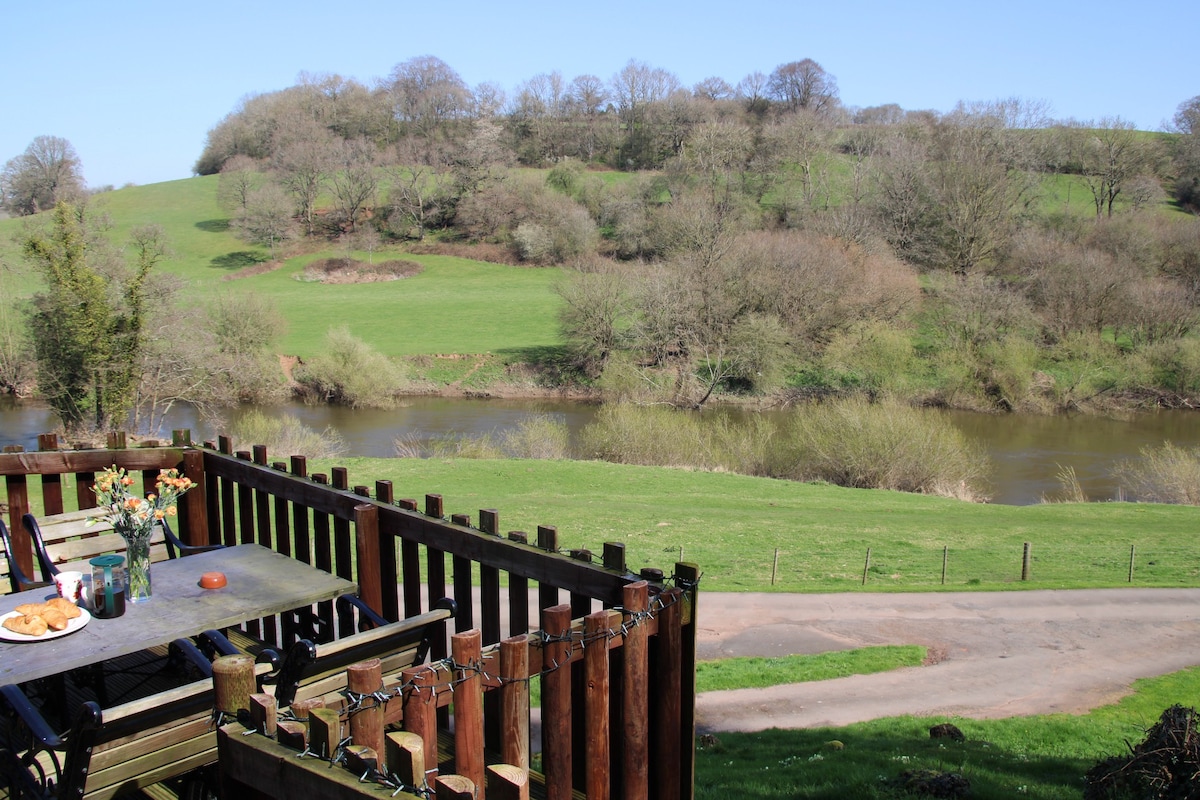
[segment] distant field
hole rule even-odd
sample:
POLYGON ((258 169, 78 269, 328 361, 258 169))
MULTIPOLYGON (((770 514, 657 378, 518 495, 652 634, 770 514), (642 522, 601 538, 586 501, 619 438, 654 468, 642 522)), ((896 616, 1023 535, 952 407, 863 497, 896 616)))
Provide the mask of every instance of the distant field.
MULTIPOLYGON (((560 269, 511 267, 440 256, 403 256, 426 265, 425 273, 402 281, 354 285, 326 285, 295 280, 306 264, 317 257, 345 254, 336 247, 290 259, 277 271, 231 281, 224 279, 257 258, 265 258, 265 251, 242 243, 227 230, 227 214, 216 205, 216 175, 120 190, 95 196, 93 206, 113 220, 113 238, 122 240, 136 224, 161 224, 174 253, 163 269, 187 281, 187 300, 200 299, 222 291, 266 294, 273 298, 289 325, 279 345, 283 353, 308 357, 321 350, 327 330, 342 325, 387 355, 488 352, 509 354, 557 344, 558 297, 550 289, 561 273, 560 269)), ((25 223, 20 219, 0 220, 0 261, 7 267, 0 278, 0 286, 8 295, 27 296, 38 289, 41 280, 27 269, 13 240, 25 223)), ((397 256, 397 252, 374 253, 374 260, 397 256)))
MULTIPOLYGON (((538 525, 557 526, 562 546, 601 552, 605 542, 624 542, 631 570, 655 566, 669 571, 679 556, 702 566, 705 589, 725 591, 862 591, 867 547, 872 553, 865 590, 940 590, 944 547, 948 547, 946 589, 1072 588, 1127 585, 1131 544, 1136 547, 1134 581, 1137 586, 1200 586, 1200 547, 1193 534, 1200 525, 1200 508, 1130 503, 1050 504, 1022 507, 979 504, 889 491, 861 490, 718 473, 573 461, 400 459, 339 459, 356 484, 391 479, 397 497, 423 498, 426 493, 443 494, 447 512, 477 516, 479 509, 498 509, 503 530, 535 531, 538 525), (1031 543, 1031 581, 1020 581, 1024 542, 1031 543), (775 584, 771 583, 776 547, 780 551, 775 584)), ((312 472, 329 471, 330 462, 310 466, 312 472)))

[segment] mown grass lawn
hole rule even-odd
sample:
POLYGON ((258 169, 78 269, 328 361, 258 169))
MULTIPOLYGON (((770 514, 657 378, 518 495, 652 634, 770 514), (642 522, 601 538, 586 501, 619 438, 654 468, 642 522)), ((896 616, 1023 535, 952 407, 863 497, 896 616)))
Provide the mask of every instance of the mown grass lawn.
MULTIPOLYGON (((446 512, 477 516, 479 509, 498 509, 503 530, 535 531, 540 524, 557 526, 562 548, 585 548, 599 554, 605 542, 624 542, 630 568, 655 567, 669 571, 679 558, 701 565, 703 589, 721 591, 883 591, 1097 587, 1128 585, 1130 546, 1136 546, 1134 586, 1200 586, 1200 548, 1194 533, 1200 526, 1200 508, 1133 503, 1049 504, 1021 507, 977 504, 920 495, 809 484, 731 474, 580 461, 433 459, 338 459, 358 484, 391 479, 397 497, 423 498, 428 492, 444 495, 446 512), (1029 581, 1020 581, 1024 543, 1031 544, 1032 570, 1029 581), (775 583, 771 583, 776 547, 780 551, 775 583), (942 585, 943 548, 947 548, 946 582, 942 585), (871 563, 863 586, 867 548, 871 548, 871 563)), ((326 471, 334 464, 316 462, 310 471, 326 471)))

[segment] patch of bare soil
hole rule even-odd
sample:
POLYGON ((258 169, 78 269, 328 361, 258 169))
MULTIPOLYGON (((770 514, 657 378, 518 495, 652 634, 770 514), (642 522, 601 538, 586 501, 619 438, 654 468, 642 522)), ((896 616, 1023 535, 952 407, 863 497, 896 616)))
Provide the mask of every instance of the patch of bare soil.
POLYGON ((516 266, 522 264, 517 254, 504 245, 493 243, 455 243, 425 241, 409 245, 407 249, 411 254, 426 255, 446 255, 479 261, 516 266))
POLYGON ((390 281, 398 280, 414 276, 422 272, 425 267, 415 262, 404 260, 391 260, 373 264, 345 258, 329 258, 312 262, 304 269, 303 280, 331 284, 351 284, 390 281))
POLYGON ((223 276, 222 280, 229 281, 246 278, 268 273, 282 267, 284 262, 281 260, 272 260, 257 263, 237 270, 227 275, 223 276))

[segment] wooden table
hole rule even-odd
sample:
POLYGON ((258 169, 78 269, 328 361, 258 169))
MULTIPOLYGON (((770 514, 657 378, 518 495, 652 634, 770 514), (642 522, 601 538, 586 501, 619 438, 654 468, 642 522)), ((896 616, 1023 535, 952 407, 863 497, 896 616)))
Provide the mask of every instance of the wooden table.
MULTIPOLYGON (((0 684, 20 683, 132 653, 216 628, 225 628, 252 619, 288 611, 357 591, 358 585, 256 544, 246 544, 153 564, 151 569, 153 596, 148 602, 126 604, 126 614, 116 619, 92 619, 85 627, 71 634, 51 640, 23 642, 0 641, 0 684), (228 584, 220 589, 205 590, 198 585, 201 574, 212 571, 225 572, 228 584)), ((25 602, 40 602, 53 594, 52 590, 40 589, 0 597, 0 616, 25 602)))

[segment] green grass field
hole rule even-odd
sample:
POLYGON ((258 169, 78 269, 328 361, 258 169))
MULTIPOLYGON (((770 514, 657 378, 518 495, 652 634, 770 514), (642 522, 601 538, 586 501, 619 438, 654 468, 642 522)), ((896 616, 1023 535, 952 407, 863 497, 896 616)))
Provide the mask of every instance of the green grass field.
MULTIPOLYGON (((161 267, 164 272, 179 276, 185 283, 183 302, 194 303, 221 291, 270 295, 288 324, 278 346, 283 353, 309 358, 323 348, 328 329, 342 325, 386 355, 495 353, 510 360, 522 360, 527 354, 558 343, 557 314, 560 300, 551 288, 561 275, 561 269, 512 267, 449 257, 403 255, 426 267, 420 275, 400 281, 352 285, 329 285, 296 280, 306 264, 317 258, 345 254, 335 247, 291 258, 273 272, 231 280, 226 279, 248 264, 267 258, 264 250, 241 243, 228 229, 228 215, 216 205, 216 175, 107 192, 92 198, 93 209, 111 218, 113 241, 122 241, 135 224, 159 224, 165 229, 173 254, 161 267)), ((10 296, 27 297, 40 287, 40 278, 25 265, 14 240, 27 222, 19 219, 0 220, 0 286, 10 296)), ((399 255, 398 249, 373 254, 375 261, 399 255)))
MULTIPOLYGON (((808 484, 730 474, 581 461, 398 459, 339 459, 357 483, 391 479, 397 497, 423 498, 426 493, 443 494, 447 512, 477 516, 479 509, 498 509, 503 530, 535 531, 538 525, 556 525, 563 548, 587 548, 599 554, 605 542, 624 542, 630 568, 654 567, 669 571, 680 557, 703 568, 703 589, 723 591, 878 591, 1063 588, 1127 585, 1131 544, 1136 547, 1134 586, 1200 586, 1200 547, 1193 534, 1200 525, 1200 508, 1132 503, 1048 504, 1022 507, 978 504, 919 495, 808 484), (1024 542, 1031 543, 1032 579, 1020 581, 1024 542), (941 583, 943 548, 948 547, 946 584, 941 583), (865 586, 862 581, 868 547, 873 552, 865 586), (776 582, 770 583, 776 548, 780 549, 776 582)), ((314 462, 313 472, 328 471, 333 462, 314 462)))

